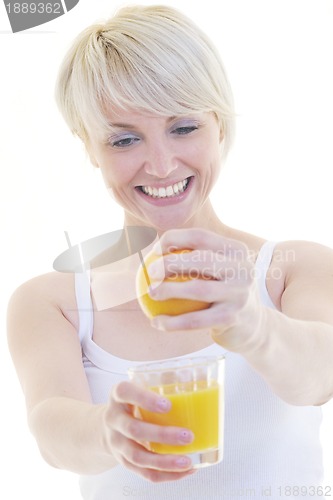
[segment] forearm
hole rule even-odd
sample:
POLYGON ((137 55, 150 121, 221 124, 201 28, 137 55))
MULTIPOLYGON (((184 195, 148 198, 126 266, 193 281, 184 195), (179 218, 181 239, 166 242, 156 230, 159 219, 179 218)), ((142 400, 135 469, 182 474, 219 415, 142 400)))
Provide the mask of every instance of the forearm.
POLYGON ((322 322, 297 320, 273 310, 265 309, 263 313, 259 334, 262 341, 256 349, 243 355, 256 371, 260 373, 276 394, 288 403, 298 405, 320 405, 329 400, 333 395, 333 326, 322 322))
POLYGON ((71 471, 80 474, 97 474, 113 467, 117 463, 108 449, 104 429, 104 406, 99 406, 68 398, 49 398, 36 406, 29 415, 29 425, 32 432, 35 437, 43 458, 54 467, 71 471))

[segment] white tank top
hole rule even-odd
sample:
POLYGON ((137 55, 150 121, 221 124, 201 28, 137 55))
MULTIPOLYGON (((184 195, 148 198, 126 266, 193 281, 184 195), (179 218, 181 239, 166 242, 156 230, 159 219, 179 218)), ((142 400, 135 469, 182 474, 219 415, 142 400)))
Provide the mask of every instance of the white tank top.
MULTIPOLYGON (((302 407, 289 405, 276 396, 257 373, 249 366, 241 355, 225 351, 220 345, 214 344, 193 354, 200 355, 226 355, 225 406, 225 436, 223 461, 219 464, 202 469, 184 480, 157 484, 149 482, 120 465, 98 475, 80 476, 81 495, 84 500, 122 500, 128 498, 139 500, 201 500, 205 498, 228 500, 246 498, 256 499, 305 498, 311 499, 322 498, 318 490, 323 478, 322 452, 320 442, 321 409, 317 407, 302 407)), ((114 356, 100 348, 93 340, 93 311, 90 290, 90 279, 87 273, 76 274, 76 293, 80 324, 79 331, 82 348, 83 363, 94 403, 98 404, 107 402, 112 385, 127 378, 127 367, 137 363, 114 356)), ((275 308, 268 294, 266 286, 266 274, 271 261, 275 242, 266 242, 261 248, 256 263, 256 274, 261 301, 266 307, 275 308)))

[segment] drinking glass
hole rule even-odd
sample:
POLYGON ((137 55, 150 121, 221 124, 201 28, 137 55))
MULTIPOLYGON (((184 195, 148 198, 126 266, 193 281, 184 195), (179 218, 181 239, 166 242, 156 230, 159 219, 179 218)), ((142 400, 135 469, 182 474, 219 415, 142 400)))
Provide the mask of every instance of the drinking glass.
POLYGON ((185 427, 191 430, 194 435, 194 439, 189 445, 172 445, 164 443, 151 442, 147 445, 151 451, 163 454, 184 454, 190 457, 194 468, 217 464, 223 457, 224 403, 224 357, 205 356, 207 357, 184 357, 132 366, 128 370, 129 377, 132 381, 169 399, 172 404, 170 411, 166 413, 155 413, 139 407, 135 409, 135 415, 146 422, 162 425, 185 427))

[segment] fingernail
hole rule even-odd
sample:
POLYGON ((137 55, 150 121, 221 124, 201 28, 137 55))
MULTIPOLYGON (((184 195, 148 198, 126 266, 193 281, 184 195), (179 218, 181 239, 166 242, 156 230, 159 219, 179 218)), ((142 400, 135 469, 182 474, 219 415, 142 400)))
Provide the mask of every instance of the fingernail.
POLYGON ((190 459, 187 457, 180 457, 176 459, 175 462, 177 466, 177 467, 182 468, 186 468, 190 467, 192 463, 190 459))
POLYGON ((161 241, 157 241, 154 245, 152 249, 152 253, 159 255, 162 255, 163 252, 162 249, 160 242, 161 241))
POLYGON ((166 412, 170 410, 171 408, 171 404, 170 400, 169 400, 165 398, 160 398, 157 402, 157 406, 158 410, 162 412, 166 412))
POLYGON ((161 281, 165 278, 165 270, 163 262, 159 259, 158 261, 153 263, 149 265, 148 269, 148 273, 151 278, 156 281, 158 280, 161 281))
POLYGON ((149 265, 148 269, 148 273, 152 278, 153 276, 153 278, 157 276, 158 272, 158 266, 154 263, 153 263, 149 265))
POLYGON ((187 430, 182 430, 184 431, 181 431, 178 437, 180 442, 185 443, 189 443, 193 441, 194 436, 192 432, 187 430))

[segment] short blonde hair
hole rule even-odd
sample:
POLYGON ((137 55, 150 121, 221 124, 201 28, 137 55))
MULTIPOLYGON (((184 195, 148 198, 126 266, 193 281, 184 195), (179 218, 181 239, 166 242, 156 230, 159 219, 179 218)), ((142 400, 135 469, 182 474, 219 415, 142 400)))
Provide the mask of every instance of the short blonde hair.
POLYGON ((220 124, 224 139, 223 144, 224 154, 228 151, 232 141, 234 125, 234 114, 232 92, 223 65, 215 48, 207 36, 186 16, 175 9, 165 6, 130 6, 121 9, 106 22, 90 26, 77 37, 67 54, 60 69, 56 87, 56 99, 61 112, 73 133, 86 142, 91 132, 106 134, 108 129, 106 107, 113 106, 167 116, 176 116, 199 112, 214 112, 220 124))

